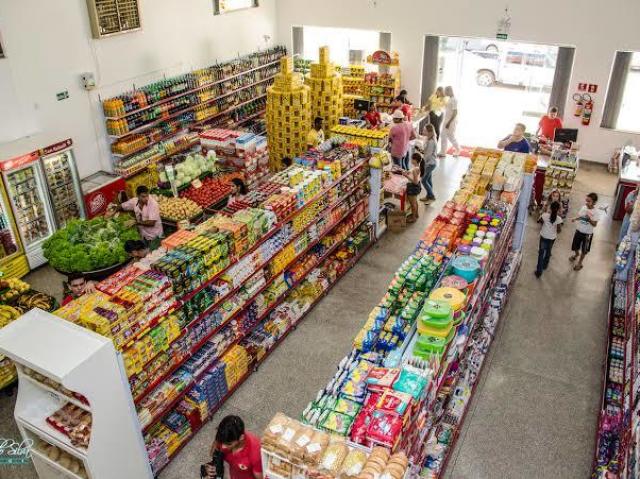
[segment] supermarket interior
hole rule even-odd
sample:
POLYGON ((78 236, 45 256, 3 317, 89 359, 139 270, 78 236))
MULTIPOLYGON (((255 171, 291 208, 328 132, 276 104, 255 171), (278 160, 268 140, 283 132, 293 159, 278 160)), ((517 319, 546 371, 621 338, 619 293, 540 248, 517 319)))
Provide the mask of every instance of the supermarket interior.
POLYGON ((440 8, 419 0, 200 0, 192 3, 173 0, 0 0, 0 479, 329 479, 640 478, 640 115, 640 37, 635 33, 640 4, 622 0, 623 15, 607 6, 541 0, 535 11, 522 2, 452 0, 440 8))

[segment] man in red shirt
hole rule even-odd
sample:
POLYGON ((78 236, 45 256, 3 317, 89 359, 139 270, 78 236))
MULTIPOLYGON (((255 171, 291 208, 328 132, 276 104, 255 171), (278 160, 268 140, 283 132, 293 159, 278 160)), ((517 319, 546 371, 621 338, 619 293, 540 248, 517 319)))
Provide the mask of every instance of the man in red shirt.
MULTIPOLYGON (((245 432, 245 427, 241 417, 231 415, 223 418, 218 427, 215 440, 212 446, 211 452, 212 456, 221 451, 224 460, 229 465, 230 479, 263 479, 263 474, 261 458, 261 443, 258 437, 249 432, 245 432)), ((208 464, 206 470, 209 478, 216 478, 216 468, 208 464)))
POLYGON ((95 291, 95 287, 93 281, 87 281, 85 276, 81 273, 72 273, 68 275, 67 281, 67 285, 70 291, 70 294, 63 298, 62 305, 63 306, 85 294, 86 293, 90 293, 95 291))
POLYGON ((548 115, 544 115, 540 120, 538 129, 536 134, 550 141, 554 140, 556 130, 563 128, 562 120, 558 116, 558 107, 550 107, 548 115))

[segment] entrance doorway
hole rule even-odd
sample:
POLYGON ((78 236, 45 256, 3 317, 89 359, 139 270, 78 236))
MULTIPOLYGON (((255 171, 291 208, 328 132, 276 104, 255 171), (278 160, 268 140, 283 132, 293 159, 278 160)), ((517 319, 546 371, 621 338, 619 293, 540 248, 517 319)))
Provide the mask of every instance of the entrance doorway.
POLYGON ((528 133, 535 134, 540 117, 545 114, 550 106, 558 58, 559 47, 555 46, 517 42, 507 42, 488 39, 453 37, 439 37, 437 86, 451 85, 458 99, 459 116, 457 134, 459 144, 469 146, 495 147, 499 140, 512 132, 515 122, 526 124, 528 133))

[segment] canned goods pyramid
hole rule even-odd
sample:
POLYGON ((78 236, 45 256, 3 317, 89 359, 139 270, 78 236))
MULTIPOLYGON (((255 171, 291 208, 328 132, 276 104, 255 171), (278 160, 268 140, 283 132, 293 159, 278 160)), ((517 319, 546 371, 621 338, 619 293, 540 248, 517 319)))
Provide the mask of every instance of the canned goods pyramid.
POLYGON ((267 89, 266 121, 270 164, 272 171, 281 170, 282 160, 285 157, 293 158, 303 153, 306 149, 306 136, 311 125, 310 102, 310 88, 304 84, 302 75, 293 71, 293 62, 291 57, 281 58, 281 71, 276 77, 273 85, 267 89))
POLYGON ((319 62, 311 64, 311 74, 306 80, 306 84, 310 87, 311 95, 311 119, 321 117, 324 121, 324 128, 328 131, 339 122, 339 118, 343 116, 344 107, 343 98, 343 83, 342 76, 338 73, 335 65, 330 62, 329 57, 329 48, 325 46, 319 49, 319 62))

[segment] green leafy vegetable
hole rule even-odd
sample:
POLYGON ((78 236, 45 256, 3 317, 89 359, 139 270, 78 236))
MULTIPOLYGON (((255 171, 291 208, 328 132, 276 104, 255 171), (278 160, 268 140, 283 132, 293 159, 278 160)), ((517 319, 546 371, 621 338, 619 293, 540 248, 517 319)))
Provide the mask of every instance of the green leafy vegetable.
POLYGON ((64 272, 85 272, 104 268, 124 262, 126 258, 124 247, 125 241, 141 239, 136 227, 125 227, 126 218, 120 218, 106 219, 101 216, 90 220, 74 220, 68 223, 66 227, 58 231, 43 243, 43 249, 44 255, 53 267, 64 272))

